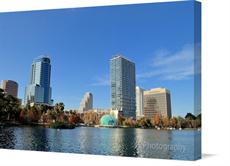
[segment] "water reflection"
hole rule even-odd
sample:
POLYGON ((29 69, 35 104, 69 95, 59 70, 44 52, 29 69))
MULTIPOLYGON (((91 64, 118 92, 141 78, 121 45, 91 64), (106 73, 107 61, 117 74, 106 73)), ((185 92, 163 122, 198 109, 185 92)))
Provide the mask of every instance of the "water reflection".
POLYGON ((16 144, 15 149, 31 150, 42 151, 49 151, 50 149, 48 143, 47 135, 47 131, 45 128, 39 127, 15 127, 14 130, 14 134, 16 137, 15 142, 16 144))
POLYGON ((79 151, 86 154, 94 154, 94 152, 95 146, 100 142, 97 142, 99 138, 100 141, 100 134, 96 139, 95 137, 96 131, 91 129, 94 129, 92 128, 82 128, 80 129, 79 138, 80 147, 79 151))
POLYGON ((171 156, 169 145, 171 145, 171 132, 169 131, 159 131, 148 129, 144 130, 140 129, 137 129, 136 132, 137 138, 138 152, 138 156, 143 157, 150 157, 154 156, 158 158, 171 158, 170 154, 171 156))
POLYGON ((128 129, 112 128, 100 128, 80 127, 73 129, 60 130, 38 127, 2 127, 0 130, 0 148, 31 150, 45 151, 78 153, 124 156, 143 157, 150 158, 183 159, 192 160, 201 154, 199 145, 201 140, 199 131, 160 131, 149 129, 134 129, 126 128, 128 129), (194 146, 198 146, 195 150, 194 146))
POLYGON ((6 128, 2 126, 0 126, 0 148, 7 149, 14 149, 15 145, 15 138, 14 133, 12 128, 6 128))
POLYGON ((119 155, 124 156, 137 156, 137 149, 136 136, 135 129, 120 129, 120 142, 119 155))

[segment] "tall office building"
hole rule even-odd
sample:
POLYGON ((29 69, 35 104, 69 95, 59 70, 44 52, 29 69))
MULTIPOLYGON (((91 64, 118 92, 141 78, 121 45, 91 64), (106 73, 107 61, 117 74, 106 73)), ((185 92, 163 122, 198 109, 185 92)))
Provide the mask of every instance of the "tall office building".
POLYGON ((10 80, 2 80, 0 88, 4 90, 4 91, 7 95, 11 95, 17 98, 18 92, 18 83, 14 81, 10 80))
POLYGON ((154 88, 156 89, 147 90, 149 91, 144 91, 144 116, 148 118, 152 118, 154 115, 158 114, 163 117, 167 117, 171 118, 171 103, 170 94, 169 90, 168 90, 164 88, 154 88))
POLYGON ((88 92, 84 95, 84 96, 82 100, 81 101, 79 109, 79 112, 82 113, 90 110, 93 109, 93 97, 92 93, 88 92))
POLYGON ((52 104, 51 95, 50 79, 51 75, 51 68, 50 59, 47 57, 42 57, 37 59, 32 63, 31 72, 29 84, 26 88, 25 99, 25 104, 32 104, 30 103, 39 104, 43 104, 50 105, 52 104))
POLYGON ((136 103, 135 90, 136 86, 135 75, 135 64, 127 59, 126 59, 120 55, 117 55, 110 60, 110 72, 111 92, 111 99, 112 109, 117 110, 119 111, 122 116, 127 117, 131 117, 136 118, 136 103))
POLYGON ((136 118, 138 119, 144 116, 144 89, 141 88, 137 86, 136 89, 136 118))

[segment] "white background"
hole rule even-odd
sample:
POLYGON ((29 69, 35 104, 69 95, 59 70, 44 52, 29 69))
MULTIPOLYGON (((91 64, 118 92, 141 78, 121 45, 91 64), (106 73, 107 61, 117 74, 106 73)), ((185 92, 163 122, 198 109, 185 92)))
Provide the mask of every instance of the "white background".
MULTIPOLYGON (((230 99, 230 0, 201 0, 202 4, 202 72, 202 116, 203 120, 202 135, 202 147, 203 159, 194 162, 188 161, 177 161, 171 160, 149 159, 133 158, 119 157, 97 156, 90 155, 68 154, 60 153, 38 152, 11 150, 0 150, 0 166, 17 165, 31 165, 35 166, 48 165, 91 165, 129 165, 173 165, 177 166, 192 165, 207 165, 211 166, 222 165, 230 165, 230 99)), ((0 0, 0 12, 12 11, 43 9, 89 6, 95 6, 116 4, 153 2, 166 1, 164 0, 83 0, 0 0)))

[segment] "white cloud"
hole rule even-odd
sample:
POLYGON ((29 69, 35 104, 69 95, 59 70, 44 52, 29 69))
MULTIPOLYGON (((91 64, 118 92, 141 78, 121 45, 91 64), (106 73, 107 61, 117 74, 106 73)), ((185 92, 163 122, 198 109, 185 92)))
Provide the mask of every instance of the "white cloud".
POLYGON ((186 45, 185 45, 179 50, 175 52, 172 52, 168 50, 160 50, 155 53, 152 60, 150 60, 150 69, 148 72, 144 72, 137 75, 137 79, 143 79, 152 78, 154 77, 158 79, 165 80, 182 80, 187 79, 194 75, 194 47, 192 44, 188 44, 186 45))
MULTIPOLYGON (((194 60, 195 62, 194 56, 195 58, 194 51, 194 45, 190 44, 185 44, 180 50, 173 52, 169 50, 165 49, 158 50, 153 56, 153 58, 148 61, 149 63, 145 66, 150 66, 148 70, 137 74, 136 77, 139 81, 144 81, 149 78, 154 78, 162 80, 183 80, 191 78, 194 74, 194 60)), ((107 74, 106 76, 94 78, 94 82, 90 85, 95 86, 109 86, 110 84, 109 76, 107 74)), ((200 45, 197 44, 196 47, 197 45, 200 49, 200 45)))

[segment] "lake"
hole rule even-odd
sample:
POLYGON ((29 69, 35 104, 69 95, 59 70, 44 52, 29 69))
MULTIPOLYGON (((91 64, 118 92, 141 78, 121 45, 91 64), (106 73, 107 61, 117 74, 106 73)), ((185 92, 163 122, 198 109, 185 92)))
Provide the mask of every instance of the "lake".
POLYGON ((0 148, 9 149, 31 150, 40 151, 62 152, 86 154, 110 155, 119 156, 126 156, 150 158, 175 159, 192 160, 200 156, 200 150, 201 132, 196 130, 174 130, 170 131, 164 130, 142 129, 132 128, 104 128, 82 127, 78 127, 74 129, 59 129, 61 130, 39 127, 0 127, 0 148), (197 148, 193 148, 196 144, 197 148))

